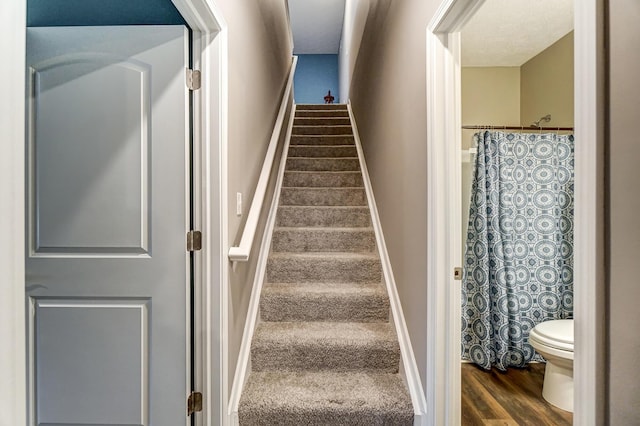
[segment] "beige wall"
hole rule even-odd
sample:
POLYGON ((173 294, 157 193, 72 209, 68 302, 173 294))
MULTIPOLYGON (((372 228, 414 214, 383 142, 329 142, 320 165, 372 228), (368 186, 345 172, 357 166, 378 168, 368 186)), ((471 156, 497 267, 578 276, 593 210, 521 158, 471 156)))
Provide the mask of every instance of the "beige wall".
POLYGON ((345 13, 339 52, 339 71, 340 103, 348 103, 352 77, 369 11, 370 4, 368 0, 345 0, 345 13))
MULTIPOLYGON (((520 67, 463 67, 461 73, 462 125, 520 125, 520 107, 521 103, 520 86, 521 82, 520 67)), ((463 150, 471 146, 472 137, 475 131, 471 130, 463 130, 462 137, 463 150)))
MULTIPOLYGON (((463 125, 520 125, 520 67, 463 67, 461 71, 461 119, 463 125)), ((461 203, 462 208, 461 215, 462 255, 464 256, 469 215, 469 211, 474 165, 472 157, 470 162, 462 162, 461 169, 462 196, 461 203)), ((462 129, 461 141, 462 149, 467 149, 473 147, 473 135, 478 131, 462 129)))
POLYGON ((565 127, 573 126, 574 120, 573 90, 574 42, 573 32, 570 32, 555 43, 521 66, 521 124, 527 126, 538 120, 547 114, 551 114, 552 120, 542 125, 565 127))
POLYGON ((640 20, 640 3, 636 0, 621 0, 616 2, 609 2, 610 18, 610 53, 609 60, 610 78, 609 203, 610 224, 609 233, 610 246, 609 285, 609 372, 604 376, 609 378, 609 399, 610 421, 611 426, 640 424, 640 376, 637 365, 640 352, 640 308, 640 226, 638 221, 640 209, 640 191, 637 186, 640 181, 640 140, 638 134, 640 119, 640 87, 637 80, 640 75, 640 28, 637 24, 640 20))
POLYGON ((423 385, 426 373, 427 275, 426 264, 427 254, 426 210, 427 206, 426 143, 426 27, 439 2, 419 0, 372 0, 369 16, 356 64, 350 95, 362 141, 366 159, 399 294, 423 385))
MULTIPOLYGON (((229 47, 228 86, 229 109, 228 124, 228 236, 230 245, 236 245, 240 238, 279 107, 279 101, 290 69, 292 48, 290 41, 284 0, 217 0, 218 5, 228 26, 229 47), (243 193, 243 215, 239 218, 236 214, 236 192, 243 193)), ((262 230, 258 229, 250 263, 239 263, 234 271, 228 263, 229 285, 229 301, 228 324, 229 328, 228 365, 228 386, 232 384, 246 317, 262 230)))

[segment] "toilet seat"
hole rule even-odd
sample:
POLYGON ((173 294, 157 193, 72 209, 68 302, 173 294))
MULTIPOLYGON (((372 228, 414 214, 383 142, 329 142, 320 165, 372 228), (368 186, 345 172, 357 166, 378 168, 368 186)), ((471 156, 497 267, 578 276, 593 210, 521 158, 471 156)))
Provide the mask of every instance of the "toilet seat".
POLYGON ((573 352, 574 348, 574 343, 573 320, 551 320, 536 325, 530 333, 529 338, 537 344, 562 351, 573 352))

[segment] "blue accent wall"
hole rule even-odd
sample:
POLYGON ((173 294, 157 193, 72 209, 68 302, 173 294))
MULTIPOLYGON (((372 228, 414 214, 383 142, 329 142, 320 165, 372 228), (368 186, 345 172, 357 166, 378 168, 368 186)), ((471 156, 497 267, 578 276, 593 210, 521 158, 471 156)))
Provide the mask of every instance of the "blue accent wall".
POLYGON ((170 0, 35 0, 27 0, 27 26, 33 27, 44 26, 95 26, 118 25, 187 25, 178 11, 170 0))
POLYGON ((339 99, 339 78, 338 55, 334 54, 304 54, 298 56, 298 61, 296 71, 294 78, 294 94, 295 102, 301 104, 313 104, 324 103, 324 97, 330 89, 332 94, 335 98, 334 103, 338 103, 339 99))

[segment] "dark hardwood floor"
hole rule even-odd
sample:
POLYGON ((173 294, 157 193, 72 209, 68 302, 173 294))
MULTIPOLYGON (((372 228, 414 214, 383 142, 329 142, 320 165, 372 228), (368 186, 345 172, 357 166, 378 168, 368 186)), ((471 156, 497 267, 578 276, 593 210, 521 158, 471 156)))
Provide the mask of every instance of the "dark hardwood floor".
POLYGON ((531 425, 540 426, 544 425, 557 426, 572 425, 572 413, 559 409, 546 402, 542 397, 542 387, 545 364, 530 364, 526 369, 510 369, 505 374, 497 370, 486 371, 472 364, 462 363, 462 399, 461 404, 462 418, 461 422, 462 426, 489 425, 494 426, 531 425))

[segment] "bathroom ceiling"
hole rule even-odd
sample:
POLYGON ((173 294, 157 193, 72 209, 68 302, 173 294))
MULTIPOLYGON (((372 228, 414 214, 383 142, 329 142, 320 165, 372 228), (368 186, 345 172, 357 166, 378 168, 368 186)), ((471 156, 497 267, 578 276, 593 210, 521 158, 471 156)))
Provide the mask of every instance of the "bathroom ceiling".
POLYGON ((486 0, 462 30, 461 38, 462 48, 462 66, 520 66, 568 33, 573 29, 573 0, 486 0))
POLYGON ((291 25, 294 41, 294 54, 338 54, 344 18, 345 0, 288 0, 291 25))

